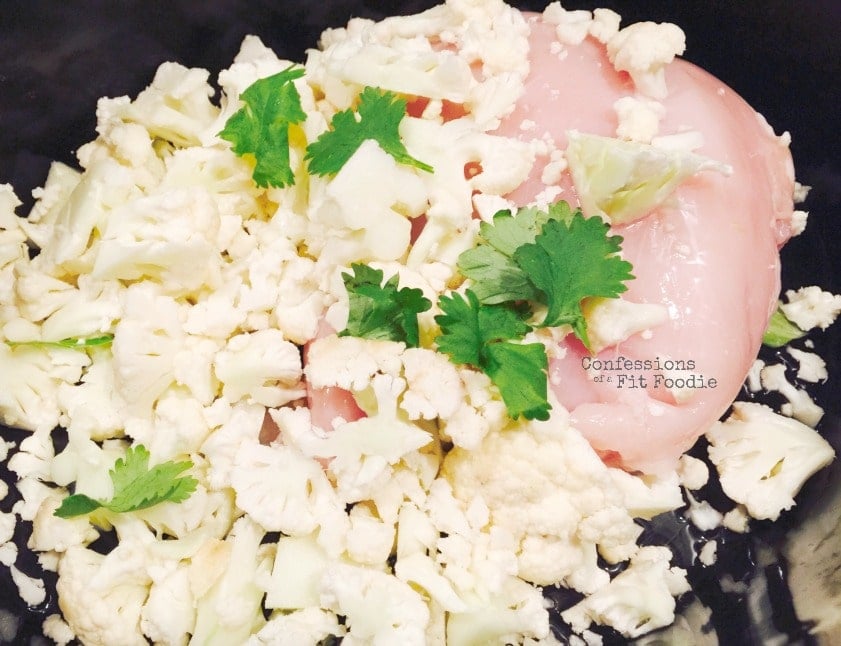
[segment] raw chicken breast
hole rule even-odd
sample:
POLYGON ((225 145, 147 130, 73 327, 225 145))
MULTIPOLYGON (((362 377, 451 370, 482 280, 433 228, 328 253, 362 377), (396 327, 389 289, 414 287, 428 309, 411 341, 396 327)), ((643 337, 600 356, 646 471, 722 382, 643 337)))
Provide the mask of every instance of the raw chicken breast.
MULTIPOLYGON (((623 297, 632 302, 662 304, 668 309, 669 321, 599 353, 596 359, 650 360, 654 369, 644 370, 645 365, 602 371, 599 383, 581 365, 589 353, 570 336, 565 344, 566 356, 550 363, 550 382, 559 401, 571 411, 572 422, 607 460, 634 471, 657 472, 673 467, 677 458, 725 412, 737 393, 757 353, 766 324, 779 292, 779 248, 788 237, 792 210, 793 168, 788 148, 757 113, 724 84, 688 62, 676 59, 666 70, 668 96, 662 102, 666 111, 660 125, 660 136, 694 129, 703 135, 704 145, 695 152, 732 166, 732 176, 703 171, 681 184, 667 205, 631 224, 613 227, 613 232, 624 237, 623 249, 636 277, 623 297), (701 376, 707 387, 673 392, 661 384, 653 388, 656 374, 673 377, 701 376), (656 360, 685 362, 673 373, 656 369, 656 360)), ((531 71, 523 98, 498 132, 523 139, 551 135, 559 149, 565 149, 568 129, 614 137, 618 121, 612 105, 617 99, 636 93, 629 75, 614 71, 603 45, 589 38, 579 46, 567 46, 563 59, 550 50, 555 28, 533 18, 530 46, 531 71), (533 121, 536 127, 524 131, 523 122, 533 121)), ((520 204, 528 203, 543 189, 540 166, 511 197, 520 204)), ((567 171, 559 183, 564 190, 558 198, 579 203, 567 171)))

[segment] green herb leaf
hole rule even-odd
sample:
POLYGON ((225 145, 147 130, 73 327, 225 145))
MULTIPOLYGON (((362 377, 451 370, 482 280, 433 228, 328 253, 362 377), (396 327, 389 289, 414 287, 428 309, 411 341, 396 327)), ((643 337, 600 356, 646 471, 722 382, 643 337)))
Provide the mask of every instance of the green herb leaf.
POLYGON ((254 182, 261 187, 282 187, 294 184, 294 173, 290 165, 289 142, 289 126, 305 121, 306 115, 302 108, 299 94, 293 81, 304 75, 304 69, 291 67, 274 75, 258 80, 246 89, 240 96, 245 105, 229 118, 219 136, 233 144, 233 151, 240 156, 252 154, 256 161, 253 173, 254 182))
POLYGON ((72 337, 56 341, 43 341, 39 340, 27 341, 12 341, 6 340, 6 344, 11 347, 15 347, 56 348, 79 349, 85 349, 93 347, 107 347, 112 343, 114 338, 113 334, 108 334, 95 337, 83 338, 72 337))
POLYGON ((343 273, 343 277, 350 301, 349 318, 347 328, 338 336, 355 336, 370 339, 401 341, 412 347, 419 347, 419 332, 417 315, 430 309, 432 303, 423 296, 422 290, 415 288, 398 288, 399 277, 395 275, 382 285, 383 272, 363 264, 352 264, 353 274, 343 273))
POLYGON ((788 319, 778 306, 771 316, 762 341, 764 345, 775 348, 784 346, 796 339, 804 336, 805 332, 798 327, 788 319))
POLYGON ((519 209, 515 216, 509 210, 496 213, 492 223, 483 222, 480 226, 480 241, 477 247, 468 250, 459 255, 458 264, 461 273, 473 281, 471 288, 482 303, 493 304, 519 300, 537 301, 539 297, 538 292, 526 273, 513 259, 514 252, 524 244, 532 243, 548 220, 567 222, 574 216, 567 202, 560 201, 550 205, 546 211, 532 207, 519 209))
POLYGON ((535 242, 520 246, 514 253, 514 260, 526 273, 541 295, 540 301, 549 307, 541 326, 554 327, 566 324, 571 325, 575 334, 589 347, 585 319, 580 302, 587 297, 616 297, 627 289, 623 282, 633 278, 631 264, 619 257, 622 237, 609 235, 609 226, 598 218, 586 218, 578 212, 567 224, 554 220, 547 221, 535 242))
POLYGON ((196 479, 191 476, 179 477, 179 475, 193 466, 190 460, 178 462, 168 461, 149 468, 149 452, 142 444, 128 449, 124 457, 117 460, 109 473, 114 487, 114 496, 108 501, 95 500, 83 494, 74 494, 64 499, 54 514, 64 519, 88 513, 102 507, 114 512, 128 512, 148 508, 164 502, 180 503, 187 499, 195 490, 198 484, 196 479))
POLYGON ((325 132, 307 148, 306 158, 310 172, 317 175, 333 175, 337 173, 365 140, 372 139, 399 163, 411 166, 429 172, 433 171, 432 167, 410 156, 399 136, 399 125, 406 113, 406 101, 393 93, 366 86, 360 95, 356 114, 350 109, 336 113, 331 120, 331 129, 325 132))
POLYGON ((550 407, 547 397, 547 377, 548 361, 543 344, 522 344, 513 342, 520 339, 532 328, 523 321, 523 313, 507 305, 483 305, 470 289, 464 295, 441 296, 439 304, 443 313, 435 318, 443 333, 436 339, 440 351, 447 353, 456 364, 473 366, 483 371, 499 389, 511 417, 516 420, 521 414, 528 419, 548 419, 550 407))

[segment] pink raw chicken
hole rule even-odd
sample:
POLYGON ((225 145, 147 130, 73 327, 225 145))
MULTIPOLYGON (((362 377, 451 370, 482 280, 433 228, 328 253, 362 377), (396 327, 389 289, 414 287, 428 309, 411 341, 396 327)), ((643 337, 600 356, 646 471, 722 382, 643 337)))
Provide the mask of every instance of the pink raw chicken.
MULTIPOLYGON (((632 263, 635 277, 623 297, 632 302, 664 304, 671 320, 653 329, 649 339, 638 334, 598 355, 599 359, 623 358, 695 361, 693 372, 716 380, 716 387, 696 390, 689 400, 678 404, 667 388, 652 389, 653 374, 637 370, 611 371, 612 383, 591 381, 581 366, 587 351, 570 336, 565 344, 567 357, 550 362, 551 384, 560 402, 571 411, 572 422, 608 462, 644 472, 659 472, 673 467, 677 458, 726 410, 737 393, 757 353, 762 336, 779 291, 779 247, 789 238, 793 188, 793 168, 789 152, 753 109, 723 83, 686 61, 676 60, 665 71, 669 93, 659 134, 673 134, 689 128, 701 132, 705 142, 697 153, 732 166, 732 177, 705 171, 682 183, 667 206, 636 222, 613 230, 624 238, 623 256, 632 263), (619 373, 646 376, 649 389, 617 387, 619 373)), ((532 19, 531 70, 524 95, 514 112, 502 125, 498 133, 521 138, 540 137, 548 131, 559 148, 565 148, 567 129, 614 137, 618 123, 612 104, 636 91, 628 75, 614 71, 603 45, 588 39, 561 59, 550 51, 554 27, 532 19), (527 119, 538 125, 527 133, 520 126, 527 119)), ((510 197, 523 205, 546 187, 540 182, 541 168, 536 168, 529 180, 510 197)), ((564 174, 560 199, 578 204, 570 177, 564 174)))

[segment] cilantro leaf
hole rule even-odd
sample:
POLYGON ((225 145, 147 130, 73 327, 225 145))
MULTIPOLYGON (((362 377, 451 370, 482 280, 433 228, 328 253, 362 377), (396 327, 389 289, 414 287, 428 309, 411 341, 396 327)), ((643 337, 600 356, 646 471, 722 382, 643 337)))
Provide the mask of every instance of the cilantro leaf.
POLYGON ((406 100, 399 97, 394 93, 367 86, 360 95, 356 114, 350 109, 336 113, 331 120, 331 129, 325 132, 307 147, 306 158, 310 172, 317 175, 334 175, 340 170, 365 140, 372 139, 399 163, 417 168, 429 172, 433 171, 432 167, 410 156, 399 136, 399 125, 406 113, 406 100))
POLYGON ((294 173, 290 165, 289 142, 289 125, 302 122, 306 117, 301 105, 300 96, 293 82, 304 75, 303 68, 290 68, 255 82, 239 96, 245 105, 229 118, 219 136, 233 144, 232 149, 240 157, 251 153, 257 161, 253 171, 254 182, 261 187, 282 187, 294 184, 294 173))
POLYGON ((84 349, 94 347, 107 347, 113 342, 114 334, 106 334, 95 337, 81 338, 73 337, 67 338, 57 341, 43 341, 39 340, 25 341, 14 341, 6 340, 5 343, 10 347, 20 347, 22 346, 40 348, 53 348, 84 349))
POLYGON ((338 336, 355 336, 370 339, 401 341, 412 347, 419 347, 419 332, 417 314, 431 309, 431 302, 423 296, 422 290, 415 288, 398 288, 399 276, 395 275, 383 284, 383 271, 361 264, 352 264, 353 274, 347 273, 342 274, 350 303, 348 326, 338 336))
POLYGON ((549 307, 541 326, 547 327, 569 324, 578 338, 589 347, 585 319, 580 302, 587 297, 615 297, 627 289, 623 282, 633 278, 631 264, 617 256, 621 246, 622 237, 608 235, 609 226, 598 218, 587 218, 577 212, 568 224, 553 219, 546 223, 534 242, 520 246, 514 253, 514 260, 527 274, 534 285, 541 293, 541 301, 549 307))
POLYGON ((528 419, 548 419, 550 407, 547 397, 547 377, 548 361, 543 344, 523 344, 512 342, 521 338, 532 328, 522 320, 522 314, 505 305, 483 305, 471 290, 467 290, 465 297, 458 294, 440 297, 439 304, 443 313, 435 318, 443 333, 436 339, 440 351, 447 353, 455 364, 473 366, 483 371, 499 389, 511 417, 516 420, 521 414, 528 419))
POLYGON ((480 245, 462 253, 458 260, 458 266, 462 274, 473 280, 472 289, 482 303, 493 304, 516 300, 539 300, 538 292, 526 273, 513 259, 514 252, 522 245, 533 242, 546 223, 551 220, 568 221, 574 216, 567 202, 560 201, 550 205, 546 211, 532 207, 520 208, 515 216, 509 210, 496 213, 492 223, 483 222, 480 226, 480 245))
POLYGON ((764 345, 776 348, 784 346, 794 340, 804 336, 806 333, 790 321, 778 307, 774 312, 770 318, 762 341, 764 345))
POLYGON ((185 471, 193 466, 190 460, 178 462, 168 461, 149 468, 149 452, 142 444, 128 449, 124 457, 117 460, 109 473, 114 487, 114 495, 107 501, 93 499, 83 494, 73 494, 64 499, 54 513, 57 517, 68 518, 89 513, 103 507, 114 512, 127 512, 148 508, 167 501, 177 503, 184 501, 194 492, 198 483, 192 476, 178 477, 185 471))

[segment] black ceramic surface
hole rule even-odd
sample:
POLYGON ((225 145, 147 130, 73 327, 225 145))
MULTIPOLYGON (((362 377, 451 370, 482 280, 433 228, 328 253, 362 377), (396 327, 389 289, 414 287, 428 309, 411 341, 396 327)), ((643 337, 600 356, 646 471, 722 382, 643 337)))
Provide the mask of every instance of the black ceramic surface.
MULTIPOLYGON (((159 63, 170 60, 209 69, 213 75, 230 64, 244 35, 257 34, 281 56, 300 61, 324 27, 344 25, 351 16, 380 18, 392 13, 413 13, 435 4, 431 0, 384 3, 360 0, 313 1, 309 0, 127 0, 111 2, 104 0, 0 0, 0 183, 10 182, 29 207, 29 192, 44 181, 51 159, 74 163, 74 150, 94 137, 95 105, 98 96, 135 95, 150 82, 159 63)), ((607 6, 622 14, 624 24, 641 20, 672 21, 683 27, 688 37, 686 58, 701 65, 735 89, 766 117, 776 131, 790 130, 798 180, 814 187, 805 206, 811 213, 807 232, 787 245, 783 253, 784 289, 816 284, 835 293, 841 292, 841 266, 835 253, 841 244, 841 84, 841 3, 837 0, 755 0, 736 2, 721 0, 604 0, 595 6, 607 6)), ((713 611, 711 624, 722 644, 813 643, 805 628, 793 616, 785 585, 785 564, 774 560, 756 565, 759 546, 776 546, 790 525, 809 521, 810 498, 821 496, 831 473, 822 473, 803 491, 798 509, 773 527, 760 524, 751 537, 723 536, 716 568, 692 567, 690 573, 697 596, 713 611), (717 579, 726 572, 751 583, 761 578, 768 593, 756 592, 760 612, 744 597, 722 594, 717 579)), ((841 327, 811 335, 817 350, 827 361, 830 380, 811 389, 826 414, 820 428, 841 453, 841 327)), ((19 600, 6 568, 0 568, 0 606, 18 627, 13 633, 0 621, 0 643, 38 644, 42 618, 57 610, 52 596, 39 608, 28 608, 19 600)), ((653 540, 670 540, 679 559, 692 564, 692 545, 699 535, 678 519, 672 518, 650 525, 645 534, 653 540)), ((513 2, 522 9, 543 9, 544 1, 513 2)), ((595 7, 591 2, 565 1, 566 9, 595 7)), ((17 565, 28 572, 34 563, 22 553, 17 565)), ((0 426, 4 438, 20 440, 21 434, 0 426)), ((24 543, 26 527, 21 525, 15 538, 24 543)), ((14 499, 12 493, 0 506, 8 511, 14 499)), ((556 598, 558 608, 570 603, 571 598, 556 598)), ((622 643, 607 632, 606 643, 622 643)))

